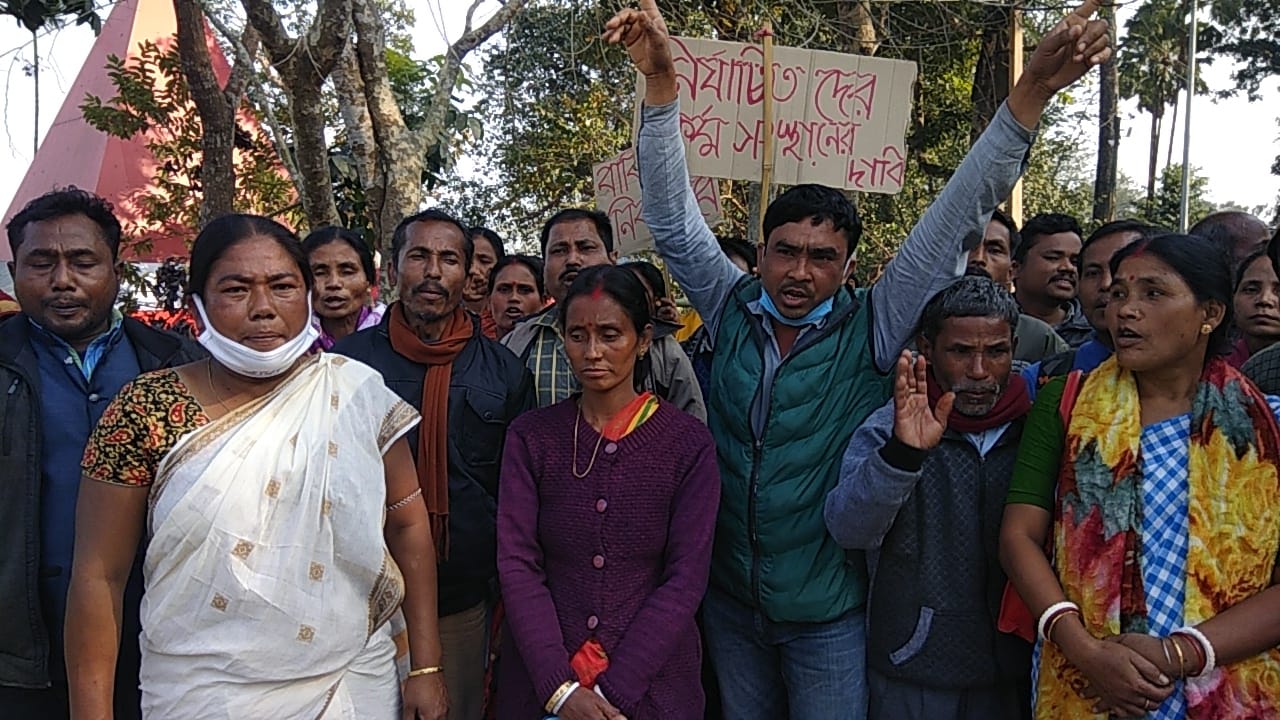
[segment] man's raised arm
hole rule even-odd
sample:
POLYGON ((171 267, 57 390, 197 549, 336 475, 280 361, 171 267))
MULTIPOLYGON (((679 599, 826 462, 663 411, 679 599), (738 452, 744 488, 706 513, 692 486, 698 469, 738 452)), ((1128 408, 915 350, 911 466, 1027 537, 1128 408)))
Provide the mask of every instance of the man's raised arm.
POLYGON ((641 180, 643 217, 655 239, 656 247, 673 276, 710 329, 714 329, 727 296, 744 273, 731 262, 720 249, 717 240, 703 218, 689 180, 680 123, 676 77, 666 26, 653 0, 641 0, 639 9, 624 9, 608 21, 603 37, 607 42, 624 43, 636 67, 646 78, 646 94, 642 111, 636 158, 641 180))
POLYGON ((983 231, 994 209, 1007 197, 1025 170, 1026 157, 1041 115, 1055 94, 1080 79, 1090 68, 1106 61, 1111 55, 1107 22, 1091 19, 1101 0, 1085 0, 1041 40, 1017 85, 936 200, 917 223, 878 283, 871 288, 875 360, 881 372, 888 372, 911 337, 925 303, 964 272, 967 252, 981 241, 983 231))

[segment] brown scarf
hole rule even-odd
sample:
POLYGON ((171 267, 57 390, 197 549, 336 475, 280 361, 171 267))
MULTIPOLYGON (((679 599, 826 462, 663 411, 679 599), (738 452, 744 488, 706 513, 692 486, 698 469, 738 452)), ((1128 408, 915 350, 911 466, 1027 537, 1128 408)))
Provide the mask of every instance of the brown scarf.
POLYGON ((473 324, 467 312, 459 306, 451 316, 437 341, 424 343, 408 323, 402 303, 396 301, 390 309, 390 342, 396 352, 417 363, 428 366, 424 381, 420 412, 422 416, 416 462, 419 481, 428 510, 438 562, 448 558, 448 550, 448 401, 452 363, 473 336, 473 324))

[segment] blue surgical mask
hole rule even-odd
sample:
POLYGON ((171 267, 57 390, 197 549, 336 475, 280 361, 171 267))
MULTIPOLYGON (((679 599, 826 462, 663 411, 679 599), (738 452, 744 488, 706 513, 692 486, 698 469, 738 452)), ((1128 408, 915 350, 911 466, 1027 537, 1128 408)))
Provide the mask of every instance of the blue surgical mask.
POLYGON ((802 318, 788 318, 782 315, 767 292, 762 287, 760 301, 761 309, 779 323, 792 327, 802 327, 810 325, 815 326, 833 310, 834 298, 830 297, 816 306, 802 318))

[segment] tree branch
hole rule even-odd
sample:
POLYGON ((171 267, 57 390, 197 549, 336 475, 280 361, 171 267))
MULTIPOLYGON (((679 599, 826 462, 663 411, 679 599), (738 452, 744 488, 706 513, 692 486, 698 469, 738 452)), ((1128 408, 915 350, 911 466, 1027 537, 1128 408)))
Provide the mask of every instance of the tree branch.
POLYGON ((258 108, 277 154, 299 196, 302 191, 299 173, 284 136, 282 128, 267 97, 265 90, 262 85, 262 76, 254 70, 257 63, 257 53, 248 48, 247 43, 250 39, 256 44, 260 36, 250 24, 246 26, 242 35, 238 35, 212 8, 205 4, 204 9, 205 16, 218 33, 233 47, 237 58, 233 76, 244 65, 246 83, 245 92, 254 106, 258 108))
POLYGON ((254 60, 260 44, 258 35, 252 26, 245 26, 241 39, 232 42, 236 58, 224 93, 233 110, 238 108, 241 100, 245 93, 249 82, 254 74, 254 60))
POLYGON ((483 0, 475 0, 468 11, 468 30, 447 49, 444 65, 439 75, 436 87, 421 127, 415 134, 414 139, 423 152, 427 151, 443 132, 451 97, 461 72, 462 62, 466 55, 495 34, 523 9, 527 0, 509 0, 497 12, 478 28, 470 29, 472 15, 483 0))
POLYGON ((201 141, 200 189, 201 193, 200 220, 201 224, 233 210, 236 185, 234 159, 235 108, 239 104, 230 102, 219 84, 213 69, 205 31, 204 16, 198 0, 174 0, 180 61, 191 97, 201 121, 201 141))
POLYGON ((351 0, 319 0, 316 14, 307 33, 305 40, 305 53, 313 67, 313 72, 321 79, 329 76, 346 46, 346 39, 349 35, 352 7, 351 0), (344 42, 335 42, 340 38, 344 42))
POLYGON ((290 62, 295 52, 295 41, 288 36, 281 19, 272 4, 271 0, 241 0, 249 23, 257 32, 271 57, 273 66, 281 67, 290 62))

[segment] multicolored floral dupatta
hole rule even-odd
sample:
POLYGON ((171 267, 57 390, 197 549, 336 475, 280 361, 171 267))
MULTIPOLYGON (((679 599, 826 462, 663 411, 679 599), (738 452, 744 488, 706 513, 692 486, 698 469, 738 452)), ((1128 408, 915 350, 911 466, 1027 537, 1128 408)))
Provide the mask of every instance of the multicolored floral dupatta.
MULTIPOLYGON (((1269 587, 1280 539, 1280 430, 1264 396, 1236 370, 1218 358, 1208 361, 1192 406, 1188 485, 1190 542, 1186 565, 1184 616, 1186 624, 1197 624, 1269 587)), ((1096 636, 1147 631, 1147 609, 1139 560, 1142 552, 1142 499, 1141 424, 1136 381, 1111 358, 1086 377, 1070 419, 1058 485, 1055 530, 1055 569, 1068 598, 1080 605, 1086 627, 1096 636)), ((1185 683, 1189 720, 1280 717, 1280 650, 1274 649, 1185 683)), ((1045 644, 1039 673, 1036 714, 1038 720, 1093 718, 1092 702, 1078 696, 1086 680, 1050 642, 1045 644)))

